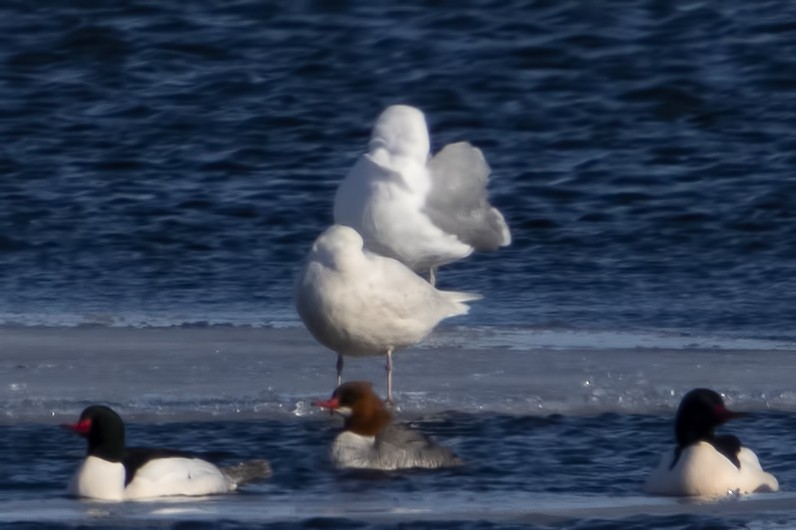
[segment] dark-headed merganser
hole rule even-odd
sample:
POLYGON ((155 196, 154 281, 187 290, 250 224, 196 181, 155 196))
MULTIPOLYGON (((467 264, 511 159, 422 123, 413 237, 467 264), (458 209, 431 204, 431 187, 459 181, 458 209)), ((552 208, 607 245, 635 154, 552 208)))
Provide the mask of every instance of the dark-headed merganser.
POLYGON ((763 470, 755 453, 751 450, 742 446, 738 438, 731 435, 714 435, 714 429, 726 421, 744 415, 727 409, 720 395, 710 389, 698 388, 687 393, 682 400, 677 412, 675 426, 677 446, 663 456, 657 468, 646 481, 645 491, 650 494, 672 496, 718 496, 736 493, 773 492, 779 489, 777 478, 763 470))
POLYGON ((315 402, 318 406, 332 410, 345 418, 344 431, 335 438, 330 455, 334 464, 337 468, 389 470, 412 468, 436 468, 462 465, 462 460, 450 449, 439 445, 424 435, 406 427, 391 423, 391 415, 384 403, 373 391, 371 382, 348 382, 336 388, 330 400, 315 402))
POLYGON ((68 487, 68 492, 74 496, 117 501, 180 495, 197 496, 232 492, 241 484, 265 478, 270 475, 270 467, 265 460, 254 460, 223 470, 211 463, 185 452, 167 449, 125 448, 125 426, 118 414, 108 407, 95 405, 87 408, 82 412, 78 423, 65 426, 88 439, 87 456, 75 473, 68 487))

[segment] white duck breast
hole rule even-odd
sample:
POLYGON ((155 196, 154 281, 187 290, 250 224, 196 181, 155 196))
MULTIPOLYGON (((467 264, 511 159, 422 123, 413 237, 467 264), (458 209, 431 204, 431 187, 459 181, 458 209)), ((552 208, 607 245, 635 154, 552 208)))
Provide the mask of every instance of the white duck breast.
POLYGON ((112 462, 93 456, 87 456, 74 474, 67 488, 69 495, 102 500, 120 501, 124 499, 125 479, 125 468, 121 462, 112 462))
POLYGON ((338 188, 334 209, 335 223, 353 227, 364 237, 366 248, 398 260, 417 272, 425 272, 467 256, 474 250, 493 250, 511 243, 511 237, 503 216, 488 203, 486 187, 490 170, 480 150, 465 142, 448 145, 429 162, 429 137, 424 115, 420 110, 408 106, 396 105, 387 108, 379 117, 373 130, 369 152, 361 157, 338 188))
POLYGON ((713 445, 703 441, 688 447, 683 450, 675 466, 671 468, 674 457, 674 449, 663 456, 658 466, 648 478, 645 485, 645 491, 650 494, 669 496, 722 496, 731 493, 747 494, 752 493, 777 491, 779 487, 777 478, 763 470, 755 453, 744 446, 738 453, 740 468, 735 466, 728 458, 715 449, 713 445))
POLYGON ((151 460, 138 469, 125 489, 123 498, 130 500, 179 495, 191 496, 208 495, 230 492, 236 489, 235 483, 231 482, 219 468, 209 462, 196 458, 182 458, 172 457, 151 460))

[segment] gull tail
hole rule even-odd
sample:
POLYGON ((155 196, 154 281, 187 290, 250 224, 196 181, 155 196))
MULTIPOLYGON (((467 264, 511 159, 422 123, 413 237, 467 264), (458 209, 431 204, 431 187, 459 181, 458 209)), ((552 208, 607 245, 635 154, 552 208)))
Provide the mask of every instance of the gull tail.
POLYGON ((270 464, 265 460, 260 459, 256 460, 251 460, 242 462, 233 466, 222 468, 222 472, 227 476, 227 478, 237 486, 248 483, 261 481, 266 479, 271 476, 272 472, 270 464))
POLYGON ((509 246, 512 242, 512 238, 510 230, 503 215, 495 207, 491 208, 491 212, 495 219, 493 224, 500 231, 500 240, 497 244, 501 247, 509 246))
POLYGON ((450 303, 455 311, 451 313, 447 316, 454 316, 467 314, 469 311, 469 306, 465 303, 482 299, 482 295, 475 293, 452 291, 437 291, 450 303))

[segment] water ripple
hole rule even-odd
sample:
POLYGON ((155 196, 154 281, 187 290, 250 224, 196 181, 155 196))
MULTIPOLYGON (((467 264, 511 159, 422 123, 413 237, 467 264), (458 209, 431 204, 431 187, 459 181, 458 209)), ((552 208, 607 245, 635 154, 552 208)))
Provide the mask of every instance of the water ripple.
POLYGON ((6 148, 0 158, 0 290, 3 309, 25 312, 59 299, 68 307, 120 311, 171 307, 182 302, 215 314, 232 297, 255 313, 288 309, 293 271, 317 233, 330 222, 333 189, 365 146, 371 121, 384 105, 405 101, 427 110, 435 146, 468 138, 483 148, 494 170, 493 197, 514 228, 515 246, 496 255, 478 256, 442 271, 444 286, 487 292, 481 322, 529 323, 556 320, 597 327, 671 327, 780 333, 791 325, 789 293, 794 290, 794 125, 796 121, 793 31, 794 6, 782 1, 676 4, 642 0, 593 6, 579 2, 507 2, 480 0, 468 6, 432 2, 395 6, 337 3, 263 5, 248 0, 169 5, 143 0, 130 2, 28 3, 17 0, 0 5, 0 139, 6 148), (700 302, 680 304, 684 293, 700 302))

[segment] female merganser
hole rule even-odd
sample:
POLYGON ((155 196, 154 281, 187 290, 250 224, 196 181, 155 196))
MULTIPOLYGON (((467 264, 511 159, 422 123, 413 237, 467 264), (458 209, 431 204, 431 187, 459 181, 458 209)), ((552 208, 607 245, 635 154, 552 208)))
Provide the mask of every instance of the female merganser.
POLYGON ((773 492, 779 489, 777 478, 763 470, 755 453, 742 445, 737 437, 730 435, 715 436, 714 429, 726 421, 744 414, 727 410, 720 395, 709 389, 699 388, 686 393, 677 411, 675 428, 677 447, 663 456, 657 468, 646 481, 645 491, 650 494, 672 496, 717 496, 735 493, 773 492))
POLYGON ((118 414, 108 407, 96 405, 87 407, 82 413, 78 423, 65 426, 88 439, 87 456, 75 473, 68 487, 68 492, 74 496, 117 501, 180 495, 197 496, 230 492, 243 483, 265 478, 271 474, 269 464, 263 460, 253 460, 223 470, 212 464, 188 453, 167 449, 125 448, 125 426, 118 414))
POLYGON ((406 427, 391 423, 391 415, 384 403, 372 390, 372 384, 368 382, 347 382, 336 389, 329 400, 315 402, 316 405, 338 413, 345 418, 344 431, 334 440, 331 452, 332 461, 337 468, 360 469, 391 470, 411 468, 435 468, 457 466, 464 463, 451 449, 439 445, 424 435, 406 427))
POLYGON ((295 306, 300 317, 315 339, 338 354, 337 367, 337 385, 342 384, 343 356, 386 355, 388 401, 392 401, 392 353, 421 341, 445 318, 466 314, 469 309, 465 302, 478 299, 480 295, 458 292, 437 290, 399 261, 364 251, 362 237, 351 227, 333 225, 323 232, 313 244, 306 263, 297 280, 295 288, 295 306))
POLYGON ((450 143, 431 159, 429 133, 423 111, 410 106, 394 104, 383 111, 373 127, 368 153, 362 155, 337 189, 334 206, 335 223, 353 227, 362 235, 369 250, 397 259, 416 272, 429 274, 430 283, 434 284, 436 267, 467 257, 474 251, 496 250, 511 243, 510 231, 502 214, 488 203, 487 185, 490 169, 480 149, 466 142, 450 143))

